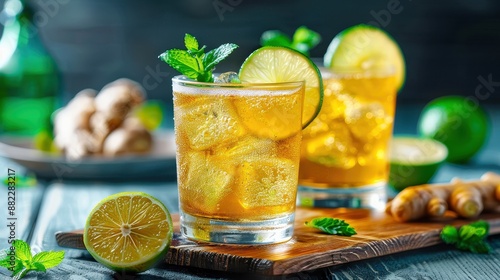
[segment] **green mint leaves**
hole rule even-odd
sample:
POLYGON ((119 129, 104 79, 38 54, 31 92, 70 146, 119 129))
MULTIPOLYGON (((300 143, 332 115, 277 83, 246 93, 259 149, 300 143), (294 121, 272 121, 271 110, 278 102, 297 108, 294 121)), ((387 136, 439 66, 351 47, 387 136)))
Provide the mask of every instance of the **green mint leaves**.
POLYGON ((291 48, 296 50, 308 56, 309 56, 309 51, 319 44, 321 40, 321 36, 316 32, 304 26, 302 26, 297 29, 293 35, 293 38, 278 30, 269 30, 264 32, 261 36, 260 42, 262 46, 282 46, 291 48))
POLYGON ((452 244, 457 248, 461 250, 468 251, 475 253, 488 253, 491 251, 491 247, 489 245, 485 240, 488 235, 489 229, 489 225, 486 221, 480 220, 479 221, 471 223, 467 225, 461 226, 459 230, 453 226, 447 225, 443 228, 440 234, 441 239, 447 244, 452 244))
POLYGON ((312 219, 310 222, 305 221, 305 225, 311 227, 316 228, 324 232, 334 235, 349 236, 355 235, 356 233, 355 229, 343 220, 327 217, 320 217, 312 219))
POLYGON ((205 53, 206 45, 200 48, 197 39, 193 36, 189 34, 186 34, 184 40, 186 50, 175 49, 167 50, 158 57, 173 68, 189 78, 201 82, 214 82, 212 73, 218 63, 219 63, 232 53, 238 46, 235 44, 230 43, 224 44, 215 49, 211 50, 207 53, 205 53))
POLYGON ((20 279, 26 275, 30 270, 37 271, 46 272, 47 269, 52 268, 60 264, 64 258, 64 251, 53 251, 41 252, 33 256, 32 255, 30 246, 25 242, 21 240, 15 240, 12 244, 11 249, 4 250, 0 252, 0 266, 4 267, 12 271, 12 275, 13 279, 20 279))

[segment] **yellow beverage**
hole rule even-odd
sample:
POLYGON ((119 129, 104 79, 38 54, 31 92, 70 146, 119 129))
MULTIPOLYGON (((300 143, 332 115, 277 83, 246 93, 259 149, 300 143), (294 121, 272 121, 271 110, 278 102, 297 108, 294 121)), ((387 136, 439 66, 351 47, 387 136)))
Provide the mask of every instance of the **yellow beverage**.
POLYGON ((352 188, 384 185, 387 181, 389 172, 388 149, 392 131, 395 111, 396 89, 396 78, 394 74, 380 73, 350 73, 334 74, 324 71, 323 78, 325 89, 325 95, 322 108, 319 115, 303 132, 303 140, 300 163, 299 184, 317 189, 352 188))
POLYGON ((230 243, 273 243, 289 239, 293 230, 293 221, 296 199, 301 138, 301 119, 303 90, 303 83, 260 84, 213 84, 201 83, 174 78, 173 83, 174 105, 174 114, 177 149, 177 166, 181 219, 181 231, 188 237, 208 241, 230 243), (259 234, 268 223, 279 232, 274 238, 271 233, 259 234))

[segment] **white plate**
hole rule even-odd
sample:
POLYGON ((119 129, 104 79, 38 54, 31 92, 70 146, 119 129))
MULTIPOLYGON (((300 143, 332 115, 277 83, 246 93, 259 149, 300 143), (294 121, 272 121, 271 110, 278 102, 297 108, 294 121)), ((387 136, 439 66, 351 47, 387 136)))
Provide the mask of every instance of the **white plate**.
POLYGON ((94 156, 75 161, 68 160, 63 156, 55 156, 32 148, 32 139, 16 137, 0 137, 0 155, 11 160, 16 162, 29 170, 42 179, 62 179, 89 180, 121 180, 134 179, 144 181, 148 181, 154 179, 166 179, 175 180, 176 173, 175 152, 175 144, 173 131, 158 131, 153 134, 154 144, 154 148, 150 153, 143 155, 134 155, 109 158, 94 156))

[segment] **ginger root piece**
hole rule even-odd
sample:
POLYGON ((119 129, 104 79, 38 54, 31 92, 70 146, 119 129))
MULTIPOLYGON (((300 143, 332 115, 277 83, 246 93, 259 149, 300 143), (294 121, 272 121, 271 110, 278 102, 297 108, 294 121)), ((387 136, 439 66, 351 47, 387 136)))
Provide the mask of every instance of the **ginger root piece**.
MULTIPOLYGON (((481 176, 481 181, 486 181, 496 185, 500 185, 500 175, 492 172, 487 172, 481 176)), ((495 199, 500 201, 500 188, 497 187, 494 195, 495 199)))
POLYGON ((433 185, 427 184, 425 185, 417 186, 406 188, 402 191, 392 200, 389 212, 396 220, 401 222, 419 219, 427 215, 432 216, 443 216, 447 208, 447 200, 454 186, 449 184, 433 185))
POLYGON ((77 130, 68 138, 72 143, 68 145, 64 151, 67 158, 71 160, 77 160, 89 155, 93 154, 97 147, 97 143, 96 143, 95 139, 89 131, 85 130, 77 130))
POLYGON ((144 101, 146 95, 143 86, 131 80, 123 78, 107 84, 98 94, 93 90, 87 89, 80 92, 62 109, 55 115, 55 142, 58 148, 63 151, 68 159, 76 160, 89 155, 99 155, 104 154, 108 156, 130 153, 146 153, 152 148, 152 137, 149 131, 136 119, 130 117, 133 109, 144 101))
POLYGON ((390 214, 398 221, 404 222, 419 219, 426 216, 442 216, 448 208, 464 218, 475 218, 483 211, 491 211, 500 212, 500 200, 498 195, 500 192, 500 175, 492 173, 485 173, 480 180, 470 181, 462 181, 459 179, 453 179, 449 184, 430 184, 406 188, 395 197, 391 202, 386 211, 390 214))
POLYGON ((90 132, 90 116, 93 115, 96 110, 94 102, 96 91, 90 89, 86 89, 79 92, 67 105, 55 114, 54 121, 54 132, 55 136, 54 141, 57 147, 72 158, 77 158, 89 154, 95 144, 90 132))
POLYGON ((481 197, 481 193, 474 185, 465 183, 458 183, 454 189, 450 197, 450 201, 451 207, 456 213, 462 217, 469 218, 473 218, 478 216, 483 210, 483 205, 481 197))
POLYGON ((141 85, 131 80, 124 78, 115 81, 104 86, 95 99, 96 111, 100 112, 104 121, 106 122, 109 131, 112 131, 121 125, 123 121, 132 110, 136 106, 142 103, 146 96, 145 91, 141 85))
POLYGON ((467 218, 476 218, 483 210, 491 212, 500 212, 500 199, 496 198, 496 193, 500 192, 500 185, 492 179, 496 174, 492 173, 488 176, 484 176, 488 173, 486 173, 477 181, 466 181, 464 182, 457 179, 452 180, 459 185, 450 196, 451 208, 461 216, 467 218))
POLYGON ((96 140, 98 148, 96 152, 101 153, 103 149, 104 142, 110 133, 119 127, 137 105, 141 104, 145 98, 145 91, 141 85, 131 80, 124 78, 122 78, 108 84, 99 92, 95 99, 96 112, 91 116, 90 123, 91 130, 96 140))
POLYGON ((149 152, 152 146, 152 137, 150 133, 137 118, 127 118, 121 127, 114 130, 105 140, 103 146, 103 154, 107 156, 113 156, 125 154, 139 154, 149 152))

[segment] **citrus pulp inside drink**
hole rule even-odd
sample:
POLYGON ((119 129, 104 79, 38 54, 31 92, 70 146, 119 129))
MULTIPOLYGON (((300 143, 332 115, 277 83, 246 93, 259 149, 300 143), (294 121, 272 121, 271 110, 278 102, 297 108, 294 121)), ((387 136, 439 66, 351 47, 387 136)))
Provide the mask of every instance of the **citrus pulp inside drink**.
POLYGON ((181 216, 190 217, 192 224, 185 220, 184 225, 197 228, 190 237, 212 241, 210 234, 216 231, 210 224, 196 221, 216 220, 225 223, 232 223, 270 220, 293 214, 295 207, 301 139, 301 117, 304 89, 302 82, 261 85, 248 85, 210 84, 176 81, 174 77, 173 89, 174 99, 174 114, 177 148, 177 166, 181 216))
POLYGON ((335 74, 324 72, 323 77, 325 92, 323 106, 318 116, 303 132, 303 142, 301 154, 299 180, 301 185, 311 186, 319 188, 368 186, 387 182, 389 169, 388 158, 388 146, 392 131, 395 110, 396 88, 396 75, 389 73, 349 73, 335 74))

